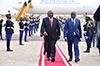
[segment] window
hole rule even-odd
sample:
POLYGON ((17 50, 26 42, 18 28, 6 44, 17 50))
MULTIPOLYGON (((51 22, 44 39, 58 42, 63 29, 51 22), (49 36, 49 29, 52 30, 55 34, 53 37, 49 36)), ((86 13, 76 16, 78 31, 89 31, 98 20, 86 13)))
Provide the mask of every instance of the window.
POLYGON ((22 4, 22 2, 18 2, 18 4, 22 4))

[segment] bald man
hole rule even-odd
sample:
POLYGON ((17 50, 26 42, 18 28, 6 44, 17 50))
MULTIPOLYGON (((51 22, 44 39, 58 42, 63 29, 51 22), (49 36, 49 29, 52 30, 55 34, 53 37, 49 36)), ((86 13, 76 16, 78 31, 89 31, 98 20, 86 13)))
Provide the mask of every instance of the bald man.
POLYGON ((58 19, 54 18, 53 15, 54 15, 52 10, 51 10, 50 11, 49 10, 47 14, 48 16, 48 17, 43 18, 41 29, 41 31, 42 29, 41 34, 42 32, 45 37, 44 38, 47 43, 46 42, 47 46, 47 60, 50 60, 50 56, 52 58, 51 62, 54 62, 55 60, 55 51, 56 53, 55 49, 55 45, 58 39, 60 39, 60 29, 58 19))
POLYGON ((82 32, 81 27, 81 23, 79 19, 75 18, 76 16, 76 12, 72 11, 74 12, 71 12, 71 18, 67 19, 65 23, 64 30, 64 36, 65 40, 68 44, 68 51, 69 57, 69 61, 72 61, 73 57, 72 46, 72 42, 74 45, 75 59, 75 63, 76 62, 80 61, 79 57, 79 53, 78 42, 82 41, 79 39, 82 38, 82 32))

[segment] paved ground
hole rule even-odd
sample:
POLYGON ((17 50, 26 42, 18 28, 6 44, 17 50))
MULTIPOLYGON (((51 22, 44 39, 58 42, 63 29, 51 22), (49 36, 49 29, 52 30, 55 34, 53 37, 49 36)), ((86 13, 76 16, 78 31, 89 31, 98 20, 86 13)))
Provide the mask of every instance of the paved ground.
MULTIPOLYGON (((35 34, 34 35, 34 36, 28 38, 29 40, 28 44, 27 42, 26 44, 23 40, 24 46, 19 46, 18 43, 19 43, 18 40, 19 35, 17 34, 19 34, 18 30, 19 32, 18 24, 19 23, 15 22, 15 27, 16 25, 15 30, 15 34, 14 34, 12 39, 13 39, 11 42, 11 49, 15 50, 12 52, 6 52, 6 42, 4 39, 2 42, 0 39, 0 66, 38 66, 39 58, 40 58, 39 54, 40 56, 40 51, 42 43, 42 38, 39 37, 39 31, 35 34)), ((82 52, 86 49, 86 45, 84 41, 84 37, 82 40, 83 41, 79 43, 80 53, 80 57, 81 61, 77 63, 74 62, 74 58, 73 61, 70 63, 74 66, 100 66, 100 57, 98 51, 96 47, 92 47, 91 50, 91 52, 89 53, 84 53, 82 52)), ((68 43, 64 42, 63 37, 61 37, 61 40, 57 42, 62 51, 68 59, 68 55, 67 51, 68 52, 67 48, 67 44, 68 43)), ((4 30, 3 29, 3 34, 4 34, 5 34, 4 30)), ((5 39, 5 36, 3 35, 3 38, 5 39)))
MULTIPOLYGON (((8 52, 4 51, 6 50, 6 42, 5 40, 1 41, 0 39, 0 66, 38 66, 40 51, 42 43, 42 38, 36 38, 40 36, 37 35, 36 36, 30 37, 29 37, 30 39, 28 43, 27 43, 23 41, 24 45, 25 46, 19 46, 18 44, 18 40, 16 39, 17 40, 12 40, 11 43, 11 49, 15 50, 12 52, 8 52)), ((81 61, 77 63, 74 62, 74 58, 73 61, 70 63, 74 66, 100 66, 99 63, 100 65, 100 57, 98 53, 98 51, 96 47, 92 47, 91 50, 91 52, 89 53, 83 53, 83 52, 85 49, 86 48, 85 43, 83 40, 82 43, 81 41, 79 45, 80 49, 80 57, 81 61)), ((66 42, 65 42, 62 40, 61 40, 57 42, 59 46, 67 58, 68 58, 68 53, 67 46, 66 42)))

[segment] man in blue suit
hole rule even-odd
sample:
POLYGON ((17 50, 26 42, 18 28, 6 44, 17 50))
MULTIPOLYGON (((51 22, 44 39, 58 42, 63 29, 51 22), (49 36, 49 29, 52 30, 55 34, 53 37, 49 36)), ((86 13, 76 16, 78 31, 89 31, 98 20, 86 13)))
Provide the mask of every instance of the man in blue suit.
POLYGON ((72 47, 72 42, 74 45, 75 59, 75 63, 76 62, 80 61, 79 57, 79 53, 78 42, 82 41, 81 40, 80 38, 82 38, 82 32, 81 27, 81 23, 79 19, 75 18, 76 16, 76 12, 72 11, 74 12, 71 12, 71 18, 67 19, 65 23, 64 30, 64 37, 66 42, 68 42, 68 52, 70 59, 69 57, 69 61, 72 61, 73 56, 72 47))

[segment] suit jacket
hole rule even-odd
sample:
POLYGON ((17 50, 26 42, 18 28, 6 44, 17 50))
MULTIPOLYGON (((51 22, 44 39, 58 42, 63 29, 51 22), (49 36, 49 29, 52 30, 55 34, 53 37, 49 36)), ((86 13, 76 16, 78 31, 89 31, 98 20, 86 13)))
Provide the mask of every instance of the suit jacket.
POLYGON ((43 38, 48 40, 52 39, 57 40, 58 38, 59 35, 60 37, 60 28, 58 20, 59 19, 53 18, 53 22, 52 25, 53 24, 51 28, 51 23, 50 22, 49 17, 45 17, 47 18, 43 18, 43 20, 41 28, 41 33, 44 34, 42 33, 47 32, 48 36, 46 36, 43 38))
POLYGON ((73 23, 71 19, 72 18, 70 18, 66 20, 64 28, 64 38, 69 38, 67 39, 72 40, 74 36, 74 31, 80 40, 81 37, 82 39, 82 33, 80 20, 76 18, 75 21, 75 25, 73 25, 73 23))
POLYGON ((94 20, 99 21, 100 21, 100 4, 99 6, 94 14, 93 18, 94 16, 94 20))

